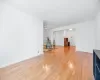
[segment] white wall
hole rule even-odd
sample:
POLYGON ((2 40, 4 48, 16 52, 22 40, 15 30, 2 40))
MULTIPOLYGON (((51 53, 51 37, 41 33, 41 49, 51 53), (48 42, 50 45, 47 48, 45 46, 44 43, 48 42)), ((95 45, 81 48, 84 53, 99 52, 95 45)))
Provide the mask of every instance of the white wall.
POLYGON ((99 12, 96 19, 97 19, 97 23, 96 34, 96 49, 99 49, 100 51, 100 12, 99 12))
POLYGON ((76 41, 77 49, 76 47, 77 51, 93 52, 93 49, 95 49, 95 29, 96 27, 94 22, 86 22, 86 23, 78 25, 78 28, 76 30, 76 41))
POLYGON ((38 55, 42 53, 43 51, 43 22, 35 17, 33 16, 31 16, 17 10, 6 4, 0 3, 0 67, 8 66, 8 65, 24 60, 38 55), (38 52, 39 50, 39 54, 38 52))
POLYGON ((55 39, 55 44, 59 46, 64 46, 64 31, 62 30, 60 31, 56 31, 55 34, 55 38, 54 41, 55 39))
MULTIPOLYGON (((43 52, 43 21, 40 20, 36 21, 36 26, 33 26, 38 28, 36 28, 37 30, 36 29, 37 33, 35 35, 33 39, 34 41, 34 38, 37 38, 37 43, 38 49, 37 47, 38 51, 38 54, 37 55, 44 53, 43 52)), ((35 22, 34 23, 35 25, 35 22)), ((34 44, 34 46, 35 46, 35 45, 34 44)))
POLYGON ((75 42, 76 46, 76 50, 79 51, 89 52, 93 52, 93 50, 95 47, 95 35, 96 21, 94 20, 90 20, 92 21, 88 21, 81 23, 74 24, 67 26, 61 27, 53 29, 51 29, 50 33, 51 31, 51 36, 50 34, 51 38, 52 41, 52 33, 55 31, 63 30, 67 29, 74 28, 76 29, 75 34, 75 40, 76 44, 75 42))
POLYGON ((64 37, 69 39, 67 40, 69 41, 71 46, 75 46, 75 29, 70 30, 66 29, 68 30, 64 30, 64 37))

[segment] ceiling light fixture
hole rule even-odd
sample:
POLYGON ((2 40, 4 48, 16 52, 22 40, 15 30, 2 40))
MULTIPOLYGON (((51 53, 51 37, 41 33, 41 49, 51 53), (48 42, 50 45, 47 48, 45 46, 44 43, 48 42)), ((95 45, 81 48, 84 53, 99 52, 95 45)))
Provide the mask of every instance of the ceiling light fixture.
POLYGON ((68 29, 71 30, 73 29, 68 29))

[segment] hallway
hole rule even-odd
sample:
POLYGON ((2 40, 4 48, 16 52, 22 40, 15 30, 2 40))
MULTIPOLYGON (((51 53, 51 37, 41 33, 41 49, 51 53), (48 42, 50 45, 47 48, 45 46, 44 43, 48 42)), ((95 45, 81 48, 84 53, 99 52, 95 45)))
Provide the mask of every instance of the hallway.
POLYGON ((46 52, 42 55, 36 57, 19 63, 6 67, 1 70, 2 72, 0 74, 0 80, 93 80, 92 63, 92 56, 94 56, 90 53, 80 52, 75 52, 75 47, 60 47, 60 46, 55 49, 51 51, 47 52, 46 52))

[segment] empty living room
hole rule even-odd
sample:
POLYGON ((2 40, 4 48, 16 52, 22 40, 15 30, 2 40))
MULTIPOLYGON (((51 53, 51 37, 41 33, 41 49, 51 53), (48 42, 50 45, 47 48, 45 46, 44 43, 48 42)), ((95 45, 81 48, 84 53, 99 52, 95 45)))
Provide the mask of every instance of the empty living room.
POLYGON ((100 80, 100 0, 0 0, 0 80, 100 80))

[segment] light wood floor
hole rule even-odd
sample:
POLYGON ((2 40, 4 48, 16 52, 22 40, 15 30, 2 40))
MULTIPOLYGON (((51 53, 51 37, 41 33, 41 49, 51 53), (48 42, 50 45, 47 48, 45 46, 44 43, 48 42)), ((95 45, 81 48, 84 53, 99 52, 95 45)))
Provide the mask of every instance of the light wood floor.
POLYGON ((45 52, 44 55, 41 55, 35 58, 30 59, 13 65, 6 67, 2 69, 0 69, 0 80, 94 80, 93 78, 93 74, 92 69, 93 71, 92 64, 92 56, 94 56, 90 53, 80 52, 75 52, 75 47, 65 47, 67 48, 60 47, 56 47, 58 48, 50 52, 45 52))

